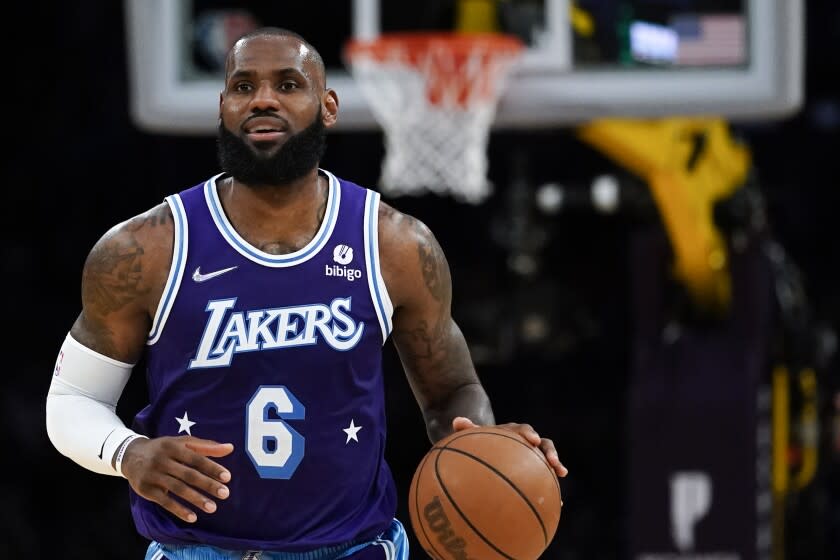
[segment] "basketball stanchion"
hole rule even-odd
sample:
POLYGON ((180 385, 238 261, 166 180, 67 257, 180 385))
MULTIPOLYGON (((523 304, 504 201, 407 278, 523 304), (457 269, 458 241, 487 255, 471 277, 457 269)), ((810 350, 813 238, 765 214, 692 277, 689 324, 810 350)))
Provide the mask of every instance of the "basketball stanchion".
POLYGON ((346 63, 384 133, 385 153, 379 185, 383 194, 394 196, 423 194, 429 192, 451 195, 463 201, 478 204, 493 192, 487 177, 487 145, 499 98, 515 65, 524 49, 524 44, 518 37, 496 33, 406 32, 385 34, 371 40, 352 40, 345 45, 344 54, 346 63))

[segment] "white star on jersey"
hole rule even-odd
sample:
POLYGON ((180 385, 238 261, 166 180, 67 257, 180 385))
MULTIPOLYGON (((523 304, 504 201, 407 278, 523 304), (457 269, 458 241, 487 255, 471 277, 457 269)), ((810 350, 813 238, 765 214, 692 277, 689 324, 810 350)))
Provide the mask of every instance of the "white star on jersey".
POLYGON ((191 436, 190 428, 197 423, 196 422, 190 421, 188 417, 187 411, 185 411, 183 418, 175 418, 179 424, 179 428, 178 433, 186 432, 187 434, 191 436))
POLYGON ((351 439, 357 442, 359 441, 357 435, 358 431, 362 429, 362 426, 355 426, 353 418, 351 421, 349 427, 345 429, 341 429, 347 434, 347 438, 345 444, 349 443, 351 439))

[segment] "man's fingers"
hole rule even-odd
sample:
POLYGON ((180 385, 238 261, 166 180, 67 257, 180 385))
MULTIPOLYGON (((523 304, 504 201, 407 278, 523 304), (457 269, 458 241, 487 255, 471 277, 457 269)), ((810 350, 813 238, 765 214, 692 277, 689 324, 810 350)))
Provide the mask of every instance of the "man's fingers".
POLYGON ((221 457, 231 454, 234 448, 232 443, 221 443, 209 440, 205 440, 196 438, 191 438, 184 441, 186 447, 202 455, 214 457, 221 457))
MULTIPOLYGON (((178 496, 191 501, 183 496, 190 493, 185 492, 186 485, 164 472, 150 472, 145 479, 133 487, 138 494, 144 498, 158 504, 165 509, 188 523, 194 523, 197 519, 196 513, 185 504, 173 497, 178 496)), ((199 508, 206 510, 206 497, 202 500, 197 500, 199 508)), ((195 496, 191 496, 193 499, 191 503, 195 503, 195 496)))
POLYGON ((553 442, 552 440, 543 438, 541 443, 540 448, 549 464, 559 477, 564 477, 568 474, 568 470, 561 462, 553 442))
POLYGON ((229 496, 229 491, 228 487, 217 481, 219 480, 218 473, 224 469, 210 460, 200 456, 194 456, 197 460, 192 464, 184 464, 173 461, 171 471, 175 477, 182 480, 191 486, 200 490, 210 496, 225 499, 229 496))
POLYGON ((537 431, 529 424, 508 423, 498 426, 500 427, 512 430, 522 435, 527 441, 540 449, 551 467, 559 477, 564 477, 568 475, 568 470, 560 461, 554 444, 552 440, 547 438, 541 438, 537 431))
POLYGON ((536 446, 539 446, 543 440, 533 427, 529 424, 518 424, 517 431, 524 437, 532 444, 536 446))
POLYGON ((464 417, 455 417, 452 423, 452 427, 455 432, 471 428, 478 426, 468 418, 464 417))
POLYGON ((165 489, 161 487, 152 494, 144 496, 148 499, 157 503, 162 507, 184 521, 190 523, 194 523, 197 519, 196 513, 172 497, 165 489))
POLYGON ((190 465, 202 472, 215 479, 222 482, 229 482, 231 478, 230 472, 219 464, 206 457, 222 457, 230 454, 233 450, 233 445, 229 443, 222 444, 208 440, 200 440, 195 437, 185 441, 184 449, 184 453, 180 453, 176 458, 181 462, 185 464, 190 465))
POLYGON ((507 429, 516 432, 526 439, 530 443, 536 447, 540 445, 541 439, 540 435, 536 431, 530 424, 520 423, 508 423, 497 425, 497 427, 507 429))
POLYGON ((209 513, 215 512, 217 508, 217 504, 211 499, 201 492, 177 477, 171 476, 165 481, 164 486, 168 491, 167 496, 174 494, 203 511, 209 513))

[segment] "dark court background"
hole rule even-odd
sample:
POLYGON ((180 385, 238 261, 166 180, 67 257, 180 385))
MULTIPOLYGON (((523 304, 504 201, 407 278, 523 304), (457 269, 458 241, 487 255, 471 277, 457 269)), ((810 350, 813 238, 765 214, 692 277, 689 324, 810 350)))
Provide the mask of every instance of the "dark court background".
MULTIPOLYGON (((19 3, 6 26, 18 28, 18 39, 6 41, 6 158, 2 240, 3 286, 11 309, 6 323, 0 413, 0 446, 5 474, 0 480, 0 558, 142 559, 147 542, 136 534, 129 513, 125 480, 89 473, 57 453, 46 437, 43 406, 57 350, 80 309, 80 275, 89 248, 109 227, 160 202, 165 195, 193 185, 217 172, 214 138, 153 135, 136 129, 129 117, 122 2, 19 3)), ((396 198, 388 202, 426 222, 435 232, 451 263, 455 294, 454 313, 467 336, 500 422, 527 421, 554 440, 572 475, 562 484, 566 504, 551 557, 574 559, 623 559, 627 542, 627 397, 635 317, 629 289, 634 272, 629 243, 640 229, 657 230, 656 218, 640 214, 605 216, 583 207, 548 216, 535 212, 521 194, 549 181, 581 187, 613 165, 562 129, 537 132, 495 131, 489 144, 490 176, 497 188, 485 205, 468 206, 444 197, 396 198), (516 251, 526 251, 540 264, 540 276, 524 280, 508 263, 516 251)), ((840 11, 835 1, 808 0, 805 102, 801 112, 783 120, 734 127, 752 148, 771 232, 800 270, 814 322, 840 333, 839 127, 837 74, 840 70, 840 11)), ((386 348, 390 417, 388 454, 404 501, 414 467, 428 447, 422 420, 390 346, 386 348)), ((798 558, 840 558, 840 487, 837 452, 822 456, 816 514, 806 516, 812 530, 799 533, 819 536, 798 558)), ((363 185, 376 185, 383 148, 379 132, 332 133, 323 167, 363 185)), ((832 398, 840 391, 836 358, 825 367, 821 413, 823 430, 831 430, 832 398)), ((118 410, 127 420, 144 404, 143 374, 134 374, 118 410)), ((408 523, 402 504, 399 516, 408 523)))

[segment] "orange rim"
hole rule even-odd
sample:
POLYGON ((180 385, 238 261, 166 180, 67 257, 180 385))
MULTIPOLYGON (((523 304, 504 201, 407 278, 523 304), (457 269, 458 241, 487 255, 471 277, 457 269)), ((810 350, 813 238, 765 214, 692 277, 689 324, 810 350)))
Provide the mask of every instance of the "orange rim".
POLYGON ((351 40, 345 46, 345 58, 351 65, 354 61, 365 59, 377 62, 396 62, 416 68, 426 77, 426 98, 433 106, 452 103, 460 107, 466 107, 478 99, 493 100, 498 90, 496 82, 506 65, 495 62, 515 59, 525 49, 524 41, 515 36, 498 33, 417 32, 386 33, 372 40, 351 40))
POLYGON ((464 56, 472 52, 479 47, 489 52, 501 54, 507 53, 514 54, 519 53, 525 46, 522 40, 515 36, 498 33, 419 32, 400 32, 383 34, 373 40, 350 40, 345 47, 345 54, 351 62, 355 56, 362 54, 372 55, 376 58, 385 58, 397 48, 403 49, 409 56, 421 56, 432 47, 444 48, 459 56, 464 56))

